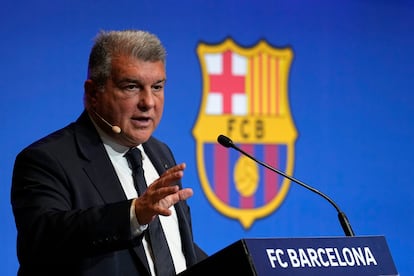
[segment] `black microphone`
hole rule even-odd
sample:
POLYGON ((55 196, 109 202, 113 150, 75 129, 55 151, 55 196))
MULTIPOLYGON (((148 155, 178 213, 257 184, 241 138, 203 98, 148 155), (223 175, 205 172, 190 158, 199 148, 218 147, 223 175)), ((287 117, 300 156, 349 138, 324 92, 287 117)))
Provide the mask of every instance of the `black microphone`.
POLYGON ((113 125, 111 124, 107 121, 94 110, 93 111, 97 116, 100 119, 107 125, 109 126, 114 133, 119 134, 122 132, 121 128, 119 126, 113 125))
POLYGON ((346 236, 355 236, 351 226, 349 221, 344 212, 342 212, 336 203, 326 195, 318 190, 308 185, 303 182, 292 177, 277 169, 272 167, 264 162, 258 160, 235 145, 231 139, 223 135, 218 135, 217 141, 223 146, 229 148, 233 148, 254 161, 263 166, 269 169, 274 172, 275 172, 292 181, 317 194, 321 196, 329 202, 337 210, 338 214, 338 218, 344 232, 346 236))

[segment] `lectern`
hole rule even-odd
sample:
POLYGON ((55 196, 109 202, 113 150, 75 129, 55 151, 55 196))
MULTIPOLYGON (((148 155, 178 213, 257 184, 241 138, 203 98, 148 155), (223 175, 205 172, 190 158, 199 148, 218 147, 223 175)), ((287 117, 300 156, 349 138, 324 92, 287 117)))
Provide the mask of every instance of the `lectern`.
POLYGON ((219 251, 203 261, 191 267, 179 274, 180 276, 205 275, 244 275, 248 276, 279 275, 300 276, 304 275, 333 276, 350 275, 354 276, 363 275, 397 276, 398 274, 384 236, 365 236, 363 237, 330 237, 308 238, 276 238, 242 239, 219 251))

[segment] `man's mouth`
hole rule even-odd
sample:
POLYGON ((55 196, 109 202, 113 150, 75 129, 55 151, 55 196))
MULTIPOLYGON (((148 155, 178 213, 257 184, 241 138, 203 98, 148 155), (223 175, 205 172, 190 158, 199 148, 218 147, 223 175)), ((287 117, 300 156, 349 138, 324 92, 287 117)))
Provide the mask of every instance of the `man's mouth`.
POLYGON ((144 127, 148 126, 149 122, 150 124, 151 119, 150 117, 144 116, 139 116, 141 117, 136 117, 132 118, 132 120, 133 124, 139 127, 144 127))

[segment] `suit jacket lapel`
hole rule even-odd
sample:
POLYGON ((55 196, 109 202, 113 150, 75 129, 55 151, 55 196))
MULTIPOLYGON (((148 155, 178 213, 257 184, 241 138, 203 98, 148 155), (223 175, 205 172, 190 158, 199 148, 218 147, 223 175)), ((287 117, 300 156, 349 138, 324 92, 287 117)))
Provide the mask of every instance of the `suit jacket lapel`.
POLYGON ((84 169, 89 178, 100 194, 104 202, 115 202, 127 199, 115 171, 101 140, 96 130, 87 113, 83 112, 77 122, 76 129, 76 137, 79 150, 88 161, 85 164, 84 169))

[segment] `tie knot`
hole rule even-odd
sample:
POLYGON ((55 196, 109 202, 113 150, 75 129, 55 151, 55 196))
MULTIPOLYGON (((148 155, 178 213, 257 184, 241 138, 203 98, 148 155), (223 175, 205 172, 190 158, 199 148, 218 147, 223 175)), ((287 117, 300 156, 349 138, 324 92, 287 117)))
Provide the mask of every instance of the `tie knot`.
POLYGON ((131 148, 125 155, 130 165, 132 170, 136 170, 138 168, 142 168, 142 156, 141 152, 138 148, 134 147, 135 148, 131 148))

